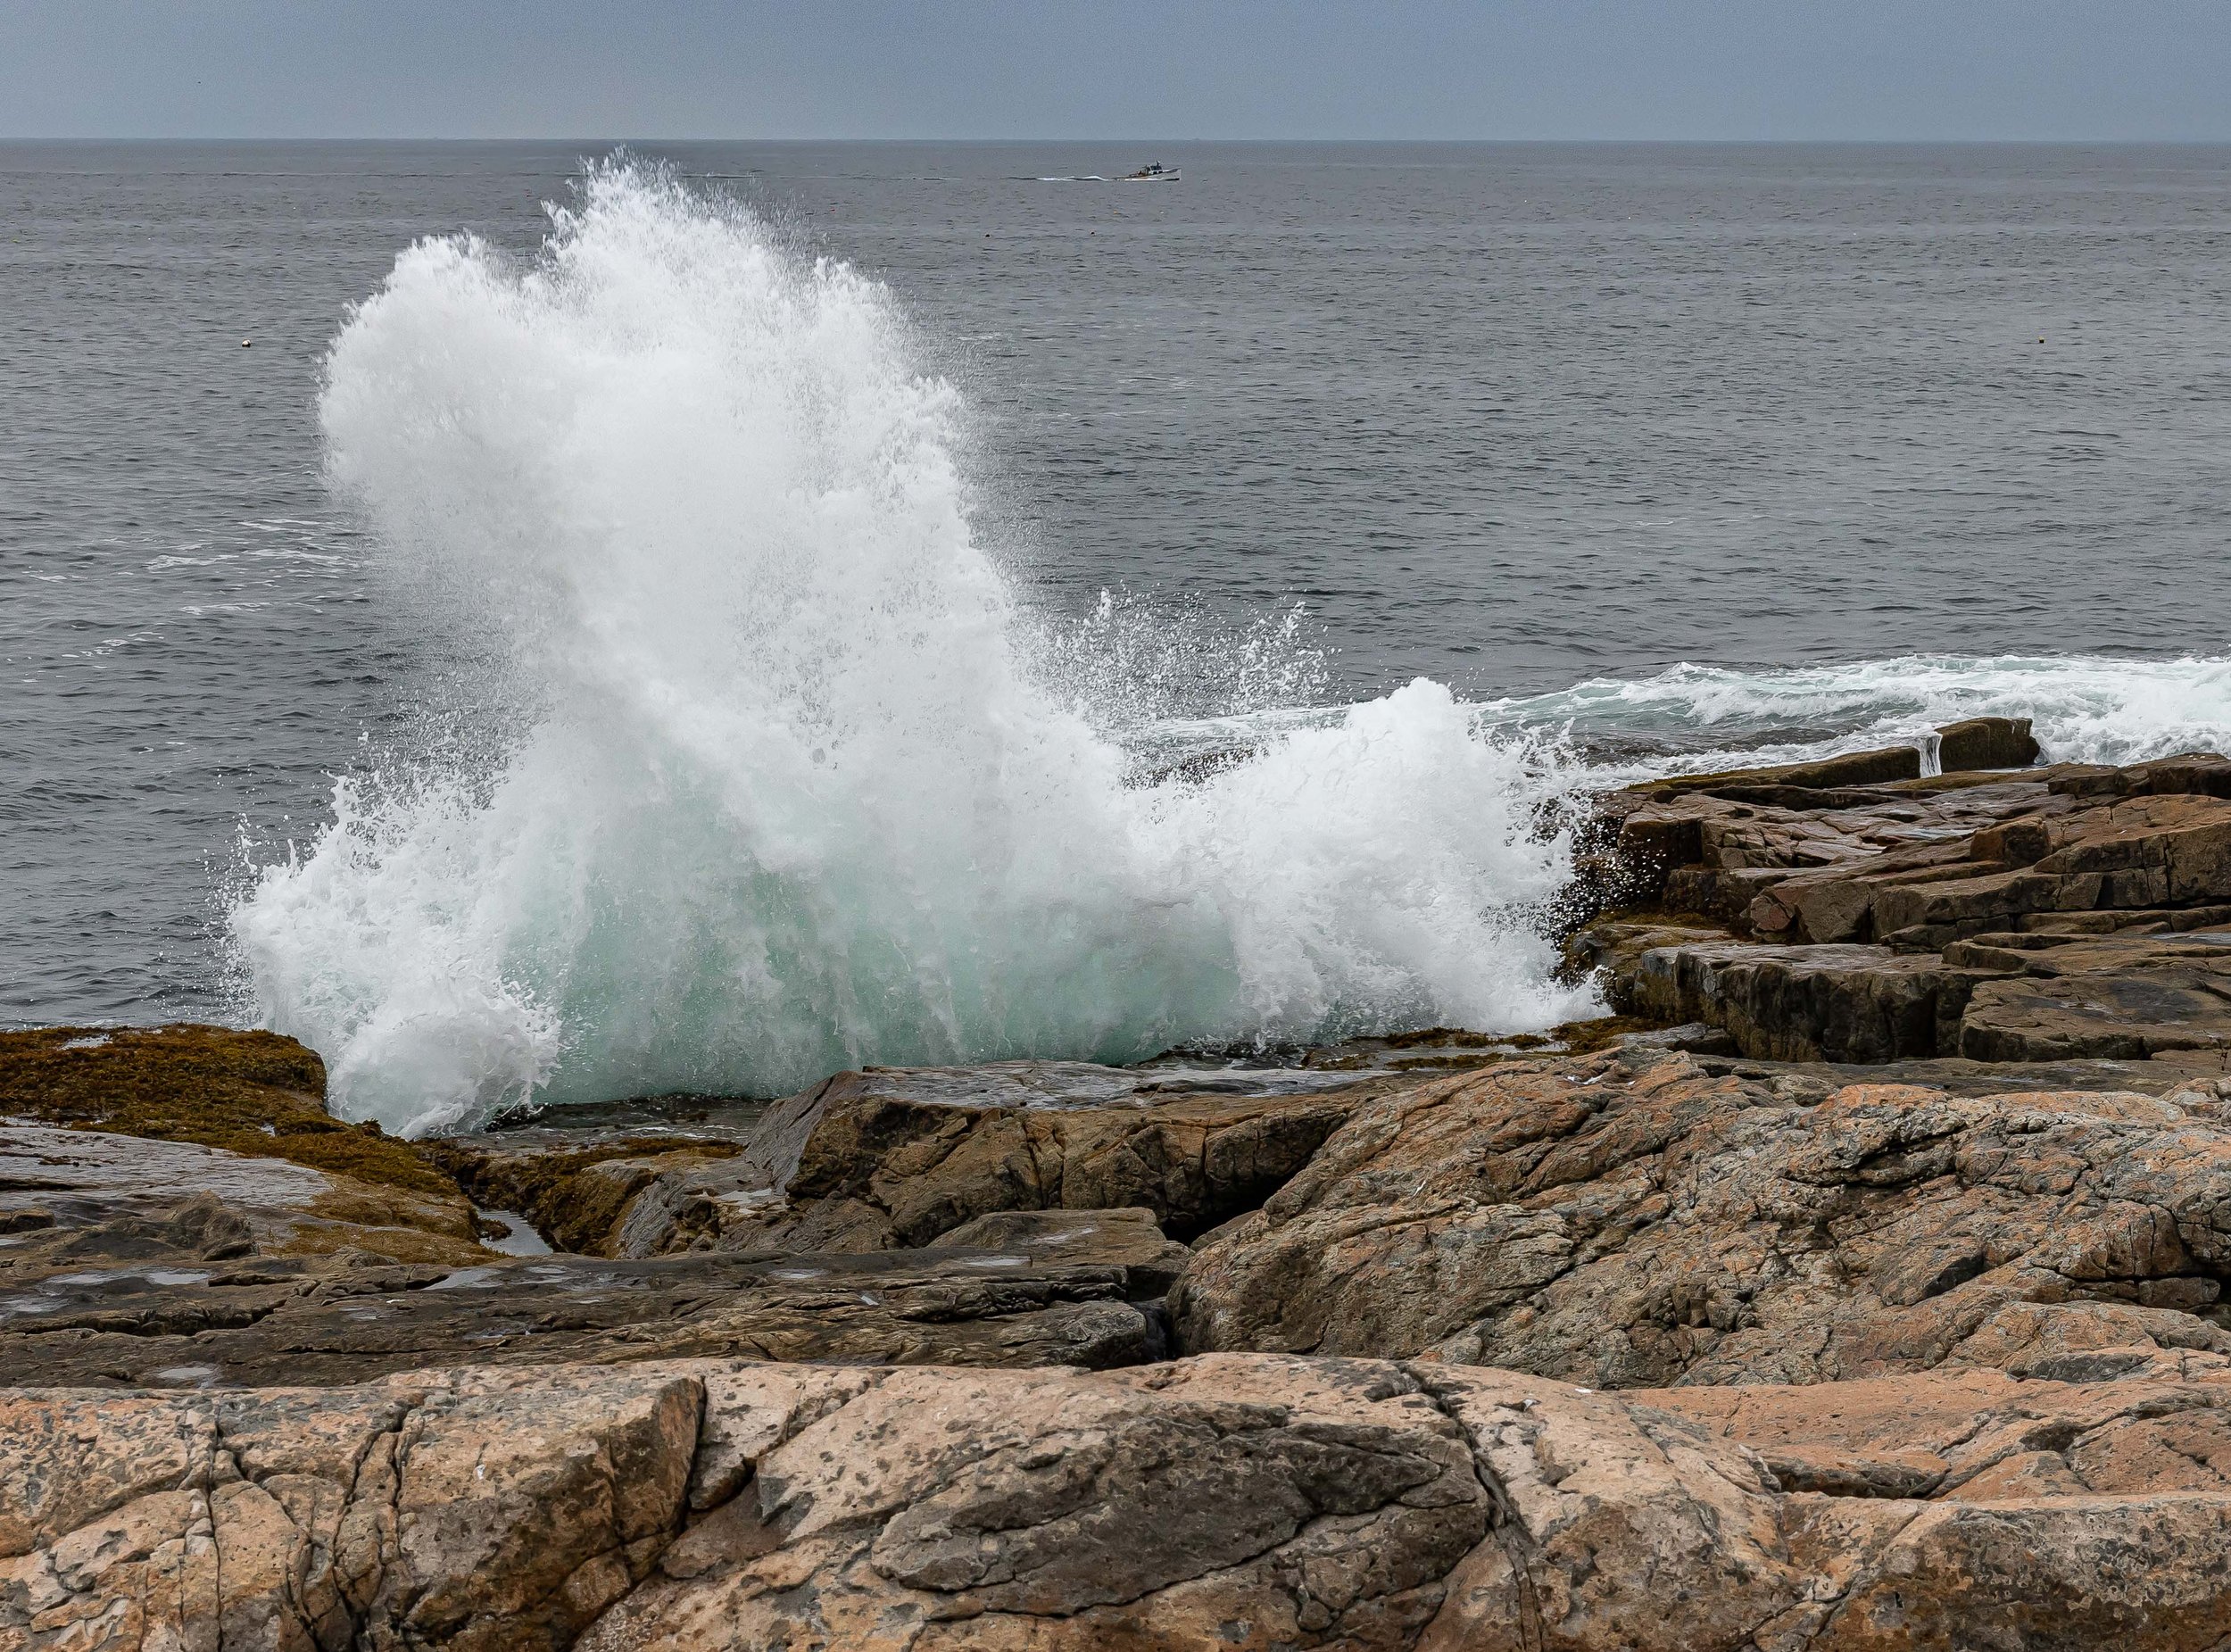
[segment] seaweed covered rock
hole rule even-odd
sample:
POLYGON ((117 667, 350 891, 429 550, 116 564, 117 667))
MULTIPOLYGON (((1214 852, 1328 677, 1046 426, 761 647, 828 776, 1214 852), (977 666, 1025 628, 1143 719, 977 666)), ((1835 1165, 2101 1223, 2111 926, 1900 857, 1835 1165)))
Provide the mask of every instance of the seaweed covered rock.
MULTIPOLYGON (((0 1122, 0 1231, 11 1235, 0 1257, 0 1282, 21 1285, 50 1274, 70 1274, 97 1265, 235 1260, 247 1257, 312 1258, 352 1252, 396 1260, 465 1263, 485 1259, 474 1214, 460 1198, 435 1199, 389 1184, 365 1183, 273 1158, 253 1158, 191 1144, 0 1122)), ((0 1309, 0 1320, 38 1310, 19 1302, 0 1309)))
POLYGON ((16 1280, 101 1261, 220 1260, 251 1255, 305 1257, 352 1250, 409 1261, 466 1261, 482 1257, 474 1208, 452 1179, 410 1144, 332 1118, 322 1108, 323 1064, 294 1040, 209 1026, 99 1031, 62 1028, 0 1034, 0 1224, 17 1235, 0 1258, 0 1277, 16 1280))
POLYGON ((53 1027, 0 1034, 0 1116, 145 1138, 186 1142, 286 1161, 441 1200, 458 1196, 455 1182, 409 1143, 388 1139, 376 1124, 352 1126, 327 1112, 325 1065, 314 1050, 279 1034, 200 1025, 102 1029, 53 1027))

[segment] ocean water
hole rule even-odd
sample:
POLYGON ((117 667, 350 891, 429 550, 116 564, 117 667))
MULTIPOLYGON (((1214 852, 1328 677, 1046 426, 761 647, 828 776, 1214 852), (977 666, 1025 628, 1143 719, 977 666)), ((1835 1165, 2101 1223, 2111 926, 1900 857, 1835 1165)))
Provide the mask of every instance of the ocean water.
POLYGON ((1428 1021, 1538 1026, 1588 1006, 1550 979, 1538 910, 1563 875, 1558 801, 1626 775, 1894 740, 1973 710, 2032 714, 2053 756, 2127 758, 2231 741, 2231 477, 2223 462, 2231 371, 2231 149, 1979 147, 637 145, 632 168, 593 145, 0 147, 0 1021, 253 1019, 303 1035, 328 1055, 341 1109, 416 1129, 458 1123, 530 1089, 558 1101, 684 1087, 773 1093, 850 1061, 1143 1054, 1185 1039, 1301 1038, 1428 1021), (1152 160, 1182 168, 1172 186, 1042 181, 1152 160))

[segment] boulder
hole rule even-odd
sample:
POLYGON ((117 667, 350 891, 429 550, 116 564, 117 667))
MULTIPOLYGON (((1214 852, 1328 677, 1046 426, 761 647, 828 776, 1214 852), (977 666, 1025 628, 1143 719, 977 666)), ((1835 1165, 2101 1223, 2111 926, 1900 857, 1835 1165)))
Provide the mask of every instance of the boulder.
POLYGON ((692 1168, 689 1180, 658 1195, 672 1214, 654 1242, 665 1251, 699 1243, 718 1249, 867 1249, 922 1246, 980 1216, 1008 1211, 1142 1208, 1173 1237, 1183 1238, 1254 1207, 1298 1169, 1361 1099, 1415 1081, 1406 1075, 1358 1081, 1350 1074, 1274 1069, 1218 1077, 1049 1063, 1019 1063, 960 1069, 875 1069, 839 1075, 772 1108, 732 1164, 692 1168))
POLYGON ((1977 717, 1945 726, 1938 730, 1938 766, 1943 773, 2026 768, 2036 763, 2041 750, 2032 733, 2032 719, 1998 717, 1977 717))
POLYGON ((2215 1085, 2162 1097, 2094 1092, 1960 1096, 1912 1085, 1831 1085, 1795 1076, 1748 1077, 1687 1055, 1631 1048, 1609 1056, 1520 1065, 1433 1083, 1364 1107, 1265 1208, 1204 1238, 1169 1303, 1180 1348, 1421 1357, 1522 1369, 1600 1387, 1835 1380, 1970 1366, 1998 1367, 2104 1344, 2231 1351, 2231 1337, 2210 1318, 2231 1255, 2231 1133, 2215 1085))

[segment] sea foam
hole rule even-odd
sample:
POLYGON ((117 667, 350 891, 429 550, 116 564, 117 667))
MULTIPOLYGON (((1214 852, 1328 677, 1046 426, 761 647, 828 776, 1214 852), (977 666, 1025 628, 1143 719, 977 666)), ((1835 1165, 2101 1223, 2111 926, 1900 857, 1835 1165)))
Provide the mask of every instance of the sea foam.
POLYGON ((799 258, 752 215, 630 164, 596 168, 535 260, 516 263, 469 237, 417 244, 331 347, 320 405, 333 484, 361 503, 400 592, 417 593, 498 646, 483 694, 493 751, 340 784, 323 834, 259 876, 231 914, 257 1017, 326 1054, 336 1111, 415 1132, 460 1124, 530 1094, 558 1102, 679 1089, 779 1094, 847 1065, 1057 1056, 1130 1060, 1186 1040, 1306 1039, 1435 1021, 1530 1029, 1590 1008, 1587 994, 1553 984, 1551 950, 1524 919, 1564 878, 1569 847, 1538 807, 1564 783, 1553 762, 1422 678, 1370 703, 1265 724, 1237 756, 1143 776, 1095 709, 1137 663, 1094 668, 1090 622, 1052 649, 971 528, 957 451, 957 392, 924 370, 890 295, 845 264, 799 258))
POLYGON ((2047 761, 2129 763, 2185 751, 2231 750, 2231 659, 2195 655, 2169 659, 2059 656, 1907 655, 1836 663, 1752 669, 1685 664, 1641 678, 1595 678, 1551 693, 1482 704, 1477 712, 1489 726, 1514 730, 1572 732, 1586 742, 1649 751, 1641 760, 1598 766, 1589 783, 1604 786, 1650 773, 1697 772, 1916 742, 1944 723, 1981 715, 2028 717, 2047 761))

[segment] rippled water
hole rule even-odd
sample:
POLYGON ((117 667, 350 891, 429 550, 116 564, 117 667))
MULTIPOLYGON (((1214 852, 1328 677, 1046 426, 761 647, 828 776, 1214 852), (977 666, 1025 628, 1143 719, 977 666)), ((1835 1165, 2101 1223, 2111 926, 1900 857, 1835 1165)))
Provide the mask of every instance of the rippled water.
MULTIPOLYGON (((1326 704, 1371 698, 1422 673, 1482 705, 1489 723, 1574 728, 1606 765, 1697 760, 1702 751, 1876 737, 1971 708, 2034 710, 2057 751, 2126 756, 2231 735, 2224 428, 2231 361, 2231 150, 2210 149, 1410 147, 758 146, 656 149, 770 214, 791 245, 857 261, 913 317, 916 351, 964 392, 959 462, 978 535, 1049 616, 1089 617, 1103 587, 1130 592, 1091 646, 1149 678, 1157 644, 1248 626, 1299 598, 1325 669, 1274 648, 1265 679, 1326 704), (1037 174, 1116 170, 1149 158, 1183 168, 1175 187, 1038 183, 1037 174)), ((534 248, 584 146, 0 147, 0 1020, 143 1019, 240 1010, 221 936, 227 880, 330 818, 333 776, 476 735, 485 706, 437 592, 394 572, 321 476, 318 364, 345 317, 416 237, 469 228, 519 254, 534 248)), ((1186 723, 1183 645, 1143 744, 1211 750, 1235 732, 1186 723)))

